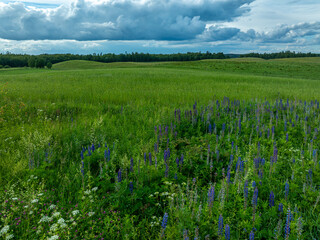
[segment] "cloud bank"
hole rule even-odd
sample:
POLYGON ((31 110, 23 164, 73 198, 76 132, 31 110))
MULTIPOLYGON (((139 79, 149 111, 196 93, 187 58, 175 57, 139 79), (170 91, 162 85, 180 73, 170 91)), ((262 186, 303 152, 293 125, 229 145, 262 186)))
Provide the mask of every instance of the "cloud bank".
POLYGON ((279 3, 279 8, 275 9, 274 6, 277 0, 116 0, 26 0, 23 1, 5 0, 0 3, 0 52, 47 53, 71 52, 76 53, 140 51, 145 52, 161 52, 212 51, 235 52, 288 50, 303 51, 314 51, 319 52, 318 48, 320 43, 320 21, 317 16, 320 9, 320 4, 314 0, 284 0, 279 3), (302 18, 303 14, 307 14, 308 18, 302 18))
POLYGON ((230 21, 250 11, 249 4, 255 0, 198 0, 194 1, 180 0, 114 0, 94 2, 81 0, 78 0, 70 4, 62 5, 53 9, 43 9, 26 7, 23 3, 19 2, 4 4, 0 4, 0 38, 14 40, 42 40, 47 39, 52 40, 67 39, 71 39, 83 41, 88 40, 181 40, 194 39, 197 35, 201 34, 205 31, 207 22, 230 21))

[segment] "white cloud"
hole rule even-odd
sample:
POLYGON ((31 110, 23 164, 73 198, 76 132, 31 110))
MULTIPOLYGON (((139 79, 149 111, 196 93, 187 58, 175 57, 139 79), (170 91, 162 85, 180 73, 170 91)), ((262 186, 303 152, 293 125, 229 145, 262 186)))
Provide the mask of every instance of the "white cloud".
POLYGON ((69 52, 75 53, 112 52, 136 51, 140 52, 211 51, 238 52, 255 51, 275 51, 288 49, 298 51, 319 51, 320 39, 320 23, 319 18, 320 2, 315 0, 179 0, 57 0, 27 0, 15 1, 5 0, 0 3, 0 52, 49 53, 69 52))
POLYGON ((53 9, 47 9, 27 8, 23 3, 19 2, 4 4, 0 5, 0 20, 3 19, 0 29, 0 37, 5 39, 20 40, 66 39, 87 40, 177 40, 194 39, 197 35, 202 33, 205 29, 207 22, 211 22, 230 21, 246 13, 251 9, 247 6, 254 0, 203 0, 193 1, 169 0, 165 1, 159 0, 126 0, 90 1, 78 0, 69 4, 65 4, 53 9))

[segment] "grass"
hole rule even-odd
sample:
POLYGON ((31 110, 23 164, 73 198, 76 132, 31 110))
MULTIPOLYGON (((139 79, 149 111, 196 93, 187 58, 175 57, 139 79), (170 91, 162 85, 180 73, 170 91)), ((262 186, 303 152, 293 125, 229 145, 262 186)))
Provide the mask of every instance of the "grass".
POLYGON ((285 239, 284 230, 288 209, 296 210, 291 226, 293 234, 300 234, 298 226, 302 225, 304 239, 315 238, 320 235, 317 184, 319 184, 318 165, 313 165, 313 153, 318 147, 317 133, 319 114, 314 101, 320 97, 320 58, 265 60, 251 58, 247 59, 209 60, 193 62, 123 63, 102 63, 82 61, 72 61, 55 64, 52 69, 0 69, 0 212, 0 227, 9 226, 12 234, 19 238, 46 239, 56 235, 67 234, 70 240, 77 237, 92 239, 106 229, 114 239, 149 239, 162 238, 175 239, 182 238, 185 229, 189 237, 195 237, 197 230, 202 237, 218 238, 218 220, 221 213, 231 229, 231 239, 245 239, 252 230, 257 239, 268 239, 276 237, 273 230, 280 226, 281 233, 279 239, 285 239), (263 181, 263 187, 259 187, 259 200, 256 209, 251 204, 254 191, 251 181, 263 181), (237 174, 236 161, 228 166, 231 155, 237 160, 240 156, 245 162, 245 171, 237 174), (276 141, 280 160, 271 172, 269 160, 273 153, 276 141), (207 204, 208 189, 214 185, 219 199, 207 204), (38 215, 25 219, 22 200, 38 215), (64 220, 70 220, 69 230, 65 232, 62 221, 50 216, 58 211, 64 220), (238 181, 241 193, 236 185, 230 185, 226 180, 227 168, 231 167, 231 181, 238 181), (275 193, 276 207, 268 209, 269 194, 271 190, 275 193), (160 227, 165 212, 169 213, 168 230, 160 227), (265 158, 266 164, 255 169, 253 158, 265 158), (285 182, 289 179, 291 192, 289 202, 284 193, 285 182), (189 109, 196 101, 197 113, 192 117, 183 111, 189 109), (249 180, 249 198, 242 198, 245 180, 249 180), (182 153, 185 157, 185 163, 180 169, 176 167, 176 158, 182 159, 182 153), (164 152, 168 147, 172 153, 168 164, 164 160, 164 152), (201 205, 203 209, 201 221, 193 219, 201 205), (150 153, 152 166, 144 163, 144 153, 150 153), (313 181, 305 180, 304 173, 313 170, 313 181), (234 129, 240 118, 243 123, 242 133, 234 129), (287 100, 291 110, 279 107, 280 97, 285 105, 287 100), (211 166, 207 161, 217 160, 216 150, 220 151, 220 160, 211 166), (284 206, 284 213, 278 213, 276 209, 281 202, 284 206), (79 209, 79 214, 71 221, 71 211, 79 209), (96 146, 96 151, 89 157, 88 147, 96 146), (38 212, 44 208, 50 221, 38 212), (110 150, 110 162, 106 156, 103 149, 110 150), (275 125, 275 136, 271 139, 271 127, 275 125), (75 229, 70 224, 75 220, 80 228, 75 229), (177 109, 181 109, 181 122, 177 118, 177 109), (122 181, 118 182, 118 171, 122 171, 122 181), (42 217, 49 225, 38 224, 42 217), (243 201, 248 201, 248 209, 243 209, 243 201), (257 211, 257 219, 252 221, 253 211, 257 211), (108 166, 101 174, 100 164, 108 166), (58 207, 50 209, 45 207, 54 203, 58 207), (272 111, 266 107, 265 100, 271 104, 272 111), (240 100, 239 104, 230 105, 232 100, 240 100), (88 214, 94 212, 95 216, 91 221, 88 214), (25 220, 17 225, 18 216, 25 220), (8 204, 15 206, 14 210, 8 210, 8 204), (39 201, 39 206, 32 203, 35 198, 39 201), (259 171, 263 171, 264 178, 260 179, 259 171), (303 218, 304 224, 298 222, 299 216, 303 218), (213 132, 208 134, 209 122, 213 132), (297 159, 297 164, 290 163, 293 158, 297 159), (309 122, 304 122, 305 117, 310 118, 309 122), (134 190, 130 194, 131 182, 134 190), (212 152, 207 150, 210 143, 212 152), (155 152, 155 142, 159 149, 155 152), (103 211, 113 211, 106 215, 103 211), (303 183, 307 189, 302 191, 303 183), (224 131, 223 124, 228 124, 224 131), (191 195, 199 200, 192 200, 191 195), (160 134, 159 125, 163 128, 160 134), (81 150, 84 156, 81 160, 81 150))

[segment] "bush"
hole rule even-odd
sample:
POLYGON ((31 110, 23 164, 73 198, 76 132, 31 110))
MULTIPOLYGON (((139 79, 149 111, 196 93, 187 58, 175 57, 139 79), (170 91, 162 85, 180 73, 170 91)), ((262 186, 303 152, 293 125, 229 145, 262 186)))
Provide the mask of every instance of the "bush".
POLYGON ((4 68, 10 68, 10 66, 9 65, 5 65, 4 68))
POLYGON ((0 65, 0 69, 3 68, 3 65, 0 65))

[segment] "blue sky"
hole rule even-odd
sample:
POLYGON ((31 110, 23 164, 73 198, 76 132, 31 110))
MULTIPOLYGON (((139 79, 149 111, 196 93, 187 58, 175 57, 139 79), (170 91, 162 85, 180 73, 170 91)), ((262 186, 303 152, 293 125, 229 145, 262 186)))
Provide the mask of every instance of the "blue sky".
POLYGON ((285 50, 308 52, 320 52, 320 0, 314 0, 49 0, 31 0, 17 1, 5 0, 0 2, 0 52, 6 52, 34 54, 47 53, 77 53, 81 54, 94 53, 148 52, 153 53, 169 53, 195 51, 204 51, 232 53, 263 52, 275 52, 285 50))

